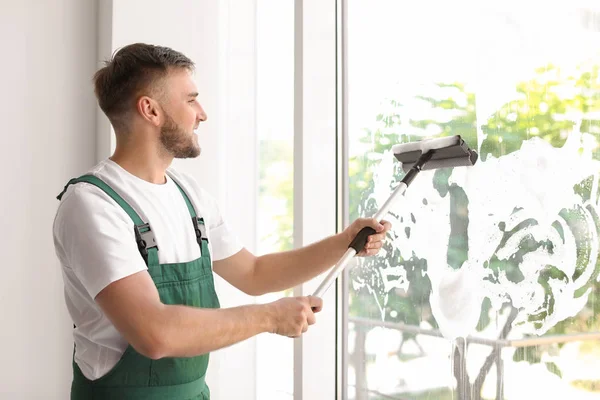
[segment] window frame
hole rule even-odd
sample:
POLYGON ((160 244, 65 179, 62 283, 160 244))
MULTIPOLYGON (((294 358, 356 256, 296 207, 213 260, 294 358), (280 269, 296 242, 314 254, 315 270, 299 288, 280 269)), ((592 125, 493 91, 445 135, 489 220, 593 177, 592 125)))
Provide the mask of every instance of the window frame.
MULTIPOLYGON (((339 128, 338 58, 337 53, 338 0, 295 0, 294 23, 295 40, 294 102, 294 248, 301 247, 341 231, 342 208, 338 206, 341 184, 339 150, 340 143, 339 128)), ((294 342, 294 399, 340 399, 341 382, 337 376, 340 371, 338 340, 340 336, 339 321, 340 278, 323 297, 324 309, 317 316, 317 323, 305 334, 294 342)), ((324 277, 325 273, 293 289, 295 296, 312 295, 324 277)))

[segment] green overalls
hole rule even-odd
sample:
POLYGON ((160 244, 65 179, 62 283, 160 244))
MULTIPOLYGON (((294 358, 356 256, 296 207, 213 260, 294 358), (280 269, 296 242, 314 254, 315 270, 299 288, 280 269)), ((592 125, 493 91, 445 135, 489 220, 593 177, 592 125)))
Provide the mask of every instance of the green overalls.
MULTIPOLYGON (((71 400, 210 400, 210 390, 204 381, 210 354, 187 358, 165 358, 153 360, 142 355, 129 345, 119 361, 107 374, 94 381, 87 379, 73 359, 73 379, 71 393, 71 400)), ((175 304, 206 308, 219 308, 220 304, 215 291, 207 238, 203 218, 198 218, 188 196, 179 184, 174 180, 185 200, 191 217, 190 221, 194 226, 197 241, 201 249, 201 257, 187 263, 158 264, 158 248, 149 224, 144 222, 126 201, 105 183, 95 176, 85 175, 79 178, 69 181, 62 193, 56 198, 60 200, 70 184, 85 182, 95 185, 105 192, 124 209, 133 221, 138 248, 148 267, 148 272, 152 278, 159 292, 161 301, 165 304, 175 304)))

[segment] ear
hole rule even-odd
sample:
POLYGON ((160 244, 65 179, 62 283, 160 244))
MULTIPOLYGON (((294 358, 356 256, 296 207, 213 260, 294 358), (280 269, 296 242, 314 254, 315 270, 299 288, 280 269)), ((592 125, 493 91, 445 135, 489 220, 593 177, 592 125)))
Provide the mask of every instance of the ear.
POLYGON ((142 96, 137 100, 136 107, 138 112, 144 120, 148 121, 148 122, 157 127, 160 126, 162 119, 162 110, 157 101, 148 96, 142 96))

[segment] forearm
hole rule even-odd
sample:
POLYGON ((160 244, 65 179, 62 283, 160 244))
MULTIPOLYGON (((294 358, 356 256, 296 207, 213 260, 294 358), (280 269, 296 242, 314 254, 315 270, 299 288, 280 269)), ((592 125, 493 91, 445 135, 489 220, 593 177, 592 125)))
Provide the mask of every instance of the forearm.
POLYGON ((154 330, 155 344, 152 354, 152 358, 173 357, 187 357, 200 355, 232 345, 264 332, 268 332, 273 329, 269 305, 253 305, 223 309, 211 309, 174 305, 164 305, 158 313, 159 315, 154 322, 154 330))
POLYGON ((254 273, 253 282, 259 293, 264 293, 280 291, 293 287, 317 276, 335 264, 343 255, 348 247, 350 240, 343 232, 310 245, 294 250, 264 255, 257 258, 254 273))

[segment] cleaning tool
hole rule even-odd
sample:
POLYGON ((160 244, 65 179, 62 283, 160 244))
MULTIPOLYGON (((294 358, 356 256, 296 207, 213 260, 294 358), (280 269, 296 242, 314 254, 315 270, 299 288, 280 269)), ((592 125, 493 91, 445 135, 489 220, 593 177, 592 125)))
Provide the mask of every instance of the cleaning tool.
MULTIPOLYGON (((378 211, 373 218, 380 222, 399 196, 403 194, 421 170, 427 170, 465 166, 473 166, 479 157, 476 152, 470 149, 460 136, 450 136, 433 139, 426 139, 421 141, 394 145, 392 150, 396 159, 402 163, 402 168, 406 174, 392 194, 378 211)), ((348 263, 365 245, 369 236, 377 232, 372 227, 364 227, 356 236, 349 246, 348 250, 331 270, 316 290, 313 295, 321 298, 333 282, 345 268, 348 263)))

